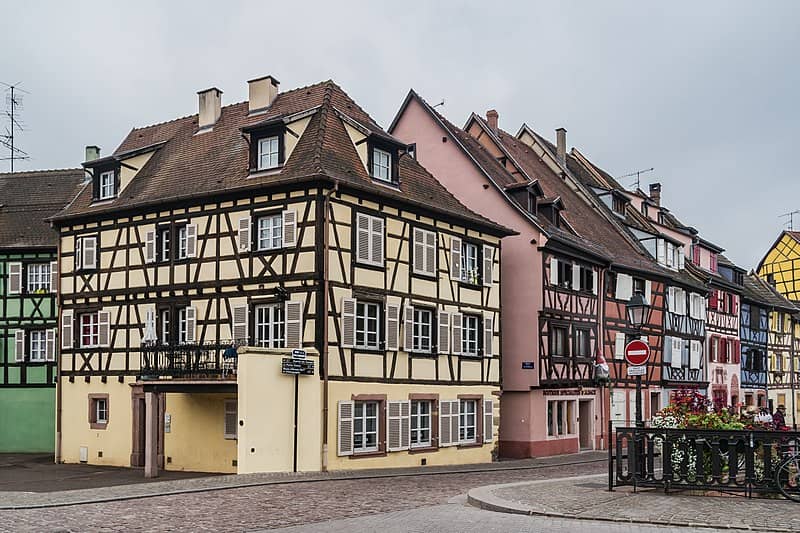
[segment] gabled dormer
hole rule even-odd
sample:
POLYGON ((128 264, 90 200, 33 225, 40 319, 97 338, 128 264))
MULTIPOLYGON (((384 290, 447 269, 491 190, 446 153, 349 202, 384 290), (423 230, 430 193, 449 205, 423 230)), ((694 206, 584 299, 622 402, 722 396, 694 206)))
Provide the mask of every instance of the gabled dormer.
POLYGON ((339 116, 364 165, 367 172, 374 182, 394 186, 398 186, 400 182, 399 169, 399 159, 404 153, 409 152, 409 145, 400 142, 384 132, 371 129, 367 126, 357 121, 345 113, 337 110, 339 116))
POLYGON ((537 215, 538 211, 538 199, 543 198, 544 194, 538 180, 526 183, 518 183, 505 187, 506 191, 513 201, 532 215, 537 215))
POLYGON ((244 133, 249 134, 249 172, 254 173, 281 169, 286 158, 286 148, 285 143, 286 125, 282 116, 241 129, 244 133))
POLYGON ((118 198, 139 171, 149 160, 152 156, 165 142, 160 142, 137 149, 121 152, 100 158, 100 148, 96 146, 86 146, 86 161, 81 165, 87 170, 87 175, 92 182, 92 202, 108 202, 118 198))
POLYGON ((537 210, 540 217, 546 219, 557 227, 561 227, 561 213, 565 207, 560 197, 551 198, 543 197, 537 199, 537 210))

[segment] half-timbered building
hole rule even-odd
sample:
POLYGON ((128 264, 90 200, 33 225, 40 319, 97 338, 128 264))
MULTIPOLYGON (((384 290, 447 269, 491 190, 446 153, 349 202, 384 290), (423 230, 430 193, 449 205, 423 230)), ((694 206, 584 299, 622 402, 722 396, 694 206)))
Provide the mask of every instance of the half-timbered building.
POLYGON ((53 452, 54 443, 55 397, 56 392, 57 266, 58 234, 43 220, 64 207, 77 192, 83 178, 83 169, 66 169, 0 174, 0 429, 0 452, 53 452))
MULTIPOLYGON (((779 405, 783 405, 787 408, 786 415, 787 424, 792 425, 796 422, 796 398, 793 397, 797 384, 795 373, 796 366, 793 333, 793 314, 797 312, 795 305, 776 293, 774 293, 770 303, 767 348, 768 370, 767 375, 768 407, 772 413, 779 405)), ((773 289, 762 280, 768 291, 773 289)))
POLYGON ((745 409, 759 407, 767 407, 767 368, 768 320, 771 298, 760 279, 752 273, 744 276, 744 283, 741 302, 740 331, 740 341, 741 367, 740 382, 743 406, 745 409))
POLYGON ((216 471, 315 470, 490 461, 496 435, 500 373, 500 239, 513 232, 467 209, 415 160, 413 149, 387 133, 332 81, 279 93, 276 79, 269 76, 249 82, 250 101, 222 107, 219 89, 199 92, 199 114, 132 130, 112 155, 84 163, 94 178, 70 206, 53 219, 61 234, 60 277, 62 296, 60 458, 65 461, 144 466, 151 475, 159 468, 216 471))

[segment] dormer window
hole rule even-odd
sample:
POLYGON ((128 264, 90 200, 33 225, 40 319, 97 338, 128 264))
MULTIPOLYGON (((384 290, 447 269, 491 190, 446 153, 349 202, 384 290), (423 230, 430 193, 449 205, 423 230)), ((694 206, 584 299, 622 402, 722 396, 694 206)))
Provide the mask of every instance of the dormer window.
POLYGON ((372 155, 372 176, 377 179, 390 182, 392 181, 392 175, 391 154, 388 152, 379 148, 373 148, 372 155))
POLYGON ((619 214, 625 214, 625 207, 626 203, 624 199, 619 197, 615 195, 612 200, 612 207, 613 211, 619 214))
POLYGON ((258 154, 257 158, 258 164, 258 170, 265 170, 278 167, 279 165, 279 156, 280 152, 279 147, 279 136, 276 135, 263 138, 258 140, 258 154))
POLYGON ((109 170, 100 173, 99 182, 99 192, 98 199, 102 200, 114 198, 116 195, 115 170, 109 170))

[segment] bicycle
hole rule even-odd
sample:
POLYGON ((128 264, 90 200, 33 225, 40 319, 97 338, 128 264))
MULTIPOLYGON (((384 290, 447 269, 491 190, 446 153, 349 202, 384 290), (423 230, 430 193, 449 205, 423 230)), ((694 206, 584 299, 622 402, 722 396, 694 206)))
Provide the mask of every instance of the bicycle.
POLYGON ((793 452, 789 452, 785 458, 778 464, 775 470, 775 481, 778 489, 782 495, 788 499, 796 502, 800 502, 800 451, 796 446, 793 452))

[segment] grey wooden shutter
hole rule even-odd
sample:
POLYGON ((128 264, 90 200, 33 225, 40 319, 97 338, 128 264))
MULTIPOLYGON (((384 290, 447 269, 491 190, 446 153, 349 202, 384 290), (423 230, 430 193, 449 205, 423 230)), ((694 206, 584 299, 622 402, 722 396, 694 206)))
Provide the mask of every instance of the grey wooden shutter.
POLYGON ((423 231, 418 228, 414 228, 413 233, 413 271, 416 273, 427 273, 425 267, 426 262, 425 253, 426 252, 425 245, 425 236, 423 231))
POLYGON ((414 310, 413 306, 405 306, 404 315, 404 347, 405 351, 409 352, 413 351, 413 332, 414 310))
POLYGON ((452 336, 451 353, 455 355, 460 355, 462 350, 462 313, 452 313, 451 318, 451 326, 452 336))
POLYGON ((356 259, 360 262, 370 262, 370 221, 368 216, 359 212, 356 216, 356 241, 355 245, 356 249, 356 259))
POLYGON ((353 423, 354 401, 338 401, 338 408, 337 441, 338 456, 347 456, 353 454, 353 423))
POLYGON ((97 265, 97 244, 96 237, 84 237, 82 240, 82 247, 83 251, 82 258, 82 268, 89 269, 94 269, 97 265))
POLYGON ((225 411, 224 426, 224 439, 236 439, 238 430, 238 409, 237 400, 225 400, 224 407, 225 411))
POLYGON ((387 407, 387 451, 399 451, 404 449, 402 446, 402 428, 401 401, 389 401, 387 407))
POLYGON ((197 226, 194 224, 190 224, 186 226, 186 258, 192 258, 196 257, 197 253, 197 226))
POLYGON ((150 230, 145 232, 145 263, 152 263, 156 261, 156 230, 150 230))
MULTIPOLYGON (((459 429, 460 417, 459 418, 460 410, 460 400, 451 400, 450 428, 452 441, 452 445, 456 445, 460 443, 460 433, 459 429)), ((478 422, 476 418, 476 423, 478 422)))
POLYGON ((438 315, 438 336, 437 343, 438 341, 437 352, 440 354, 448 354, 450 351, 450 314, 445 311, 440 311, 438 315))
POLYGON ((56 355, 56 329, 48 329, 46 332, 46 361, 55 361, 56 355))
POLYGON ((25 334, 24 330, 18 330, 20 329, 14 331, 15 345, 15 361, 20 362, 24 361, 25 357, 25 334))
POLYGON ((483 404, 483 441, 490 444, 493 440, 493 434, 494 430, 493 421, 493 399, 486 399, 483 404))
POLYGON ((110 312, 106 311, 98 311, 98 345, 101 347, 109 347, 110 343, 110 312))
POLYGON ((282 213, 283 247, 293 247, 297 245, 297 218, 296 211, 292 210, 284 210, 282 213))
POLYGON ((186 307, 186 319, 185 324, 186 328, 185 337, 185 341, 188 343, 192 343, 196 342, 196 314, 196 308, 192 306, 186 307))
POLYGON ((384 261, 384 220, 378 217, 371 217, 371 230, 370 261, 377 265, 382 265, 384 261))
POLYGON ((78 270, 83 267, 83 259, 82 255, 83 241, 81 238, 74 238, 75 245, 74 256, 75 269, 78 270))
POLYGON ((52 261, 50 264, 50 273, 51 277, 50 284, 51 285, 50 292, 55 294, 58 293, 59 277, 59 265, 58 261, 52 261))
POLYGON ((483 355, 486 357, 493 357, 493 343, 494 337, 493 316, 489 314, 486 314, 483 319, 484 334, 483 345, 483 355))
POLYGON ((453 439, 451 433, 450 415, 451 413, 451 403, 447 400, 441 400, 439 403, 439 447, 445 447, 453 445, 453 439))
POLYGON ((551 258, 550 264, 550 268, 549 277, 550 285, 554 286, 558 286, 558 260, 555 258, 551 258))
POLYGON ((303 326, 302 316, 303 308, 303 301, 285 301, 285 325, 286 329, 285 336, 287 348, 302 348, 303 326))
POLYGON ((451 249, 450 253, 451 269, 451 278, 454 280, 461 280, 461 238, 454 236, 451 239, 451 249))
POLYGON ((235 306, 232 311, 233 315, 232 326, 232 341, 239 345, 245 345, 249 343, 249 329, 248 325, 249 315, 249 310, 247 305, 242 306, 235 306))
POLYGON ((350 298, 342 298, 342 315, 341 319, 342 335, 341 343, 342 347, 347 347, 351 348, 355 346, 355 329, 356 299, 350 298))
POLYGON ((388 303, 386 305, 386 350, 398 350, 399 346, 400 306, 396 304, 388 303))
POLYGON ((22 291, 22 263, 18 262, 8 263, 9 267, 8 286, 8 294, 20 294, 22 291))
POLYGON ((483 265, 482 278, 484 286, 491 286, 493 281, 494 247, 487 245, 483 245, 483 265))
POLYGON ((425 232, 424 236, 425 238, 425 247, 426 251, 425 260, 425 270, 427 274, 436 275, 437 242, 437 234, 434 232, 425 232))
POLYGON ((71 349, 73 346, 73 318, 72 311, 62 311, 61 324, 61 345, 62 349, 71 349))
POLYGON ((249 216, 240 218, 238 222, 238 248, 240 252, 246 252, 251 250, 251 219, 249 216))
POLYGON ((408 399, 400 402, 401 412, 401 447, 405 450, 410 448, 410 407, 411 403, 408 399))

